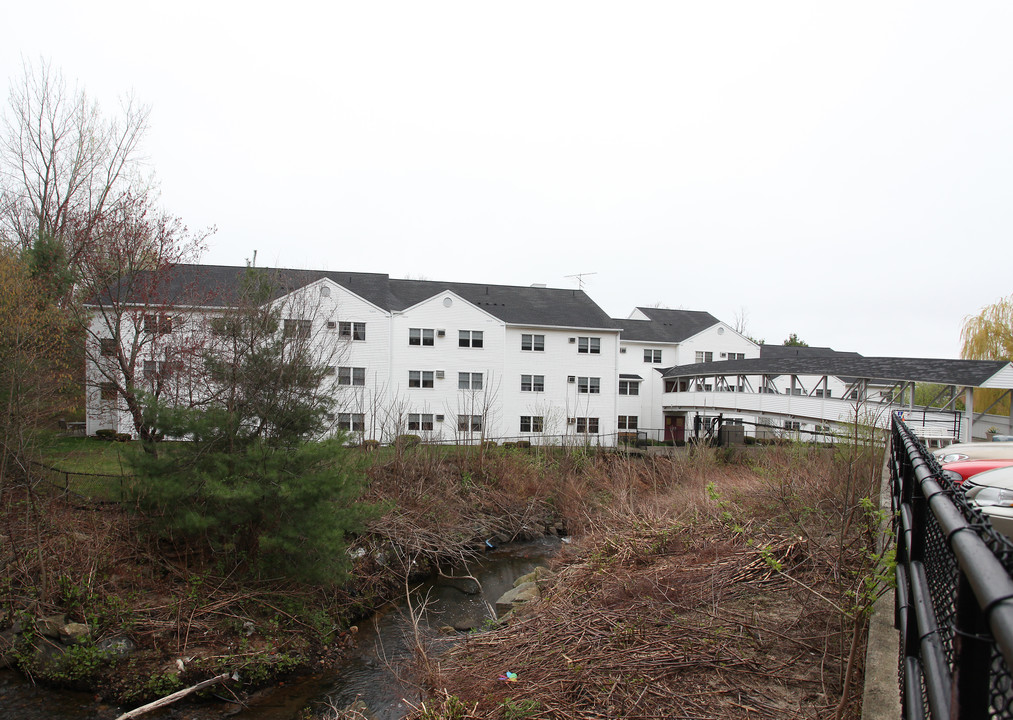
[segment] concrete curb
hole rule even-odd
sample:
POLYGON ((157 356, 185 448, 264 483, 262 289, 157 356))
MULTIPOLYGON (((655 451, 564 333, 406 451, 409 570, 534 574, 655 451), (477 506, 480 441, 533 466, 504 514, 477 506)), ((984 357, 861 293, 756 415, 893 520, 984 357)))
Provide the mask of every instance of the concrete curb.
MULTIPOLYGON (((898 668, 900 640, 899 632, 895 627, 895 609, 894 590, 890 590, 875 603, 869 625, 865 667, 865 676, 862 711, 862 720, 897 720, 901 715, 898 668)), ((888 443, 884 462, 880 494, 880 506, 885 512, 885 524, 881 529, 880 544, 893 543, 890 474, 891 447, 888 443)))

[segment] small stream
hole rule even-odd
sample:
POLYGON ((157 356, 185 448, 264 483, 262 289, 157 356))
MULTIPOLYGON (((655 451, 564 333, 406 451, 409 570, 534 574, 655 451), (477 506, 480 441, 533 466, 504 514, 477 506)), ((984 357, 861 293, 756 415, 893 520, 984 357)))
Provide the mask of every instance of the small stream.
MULTIPOLYGON (((408 683, 402 682, 395 672, 411 655, 412 632, 405 601, 398 601, 380 609, 374 616, 361 622, 351 657, 328 673, 307 677, 255 695, 247 708, 232 704, 171 707, 141 716, 147 720, 209 720, 226 717, 242 720, 303 720, 308 717, 322 717, 329 704, 341 709, 361 699, 378 720, 401 720, 409 710, 403 699, 418 702, 418 692, 408 683)), ((446 575, 474 575, 481 584, 482 594, 469 594, 456 587, 469 583, 436 577, 415 589, 416 607, 426 600, 425 624, 432 628, 481 628, 496 600, 513 585, 515 579, 544 563, 559 550, 559 539, 545 538, 531 542, 514 544, 492 550, 470 566, 444 570, 446 575)), ((118 708, 97 704, 92 695, 36 688, 12 671, 0 671, 0 719, 39 720, 62 717, 71 720, 109 720, 123 712, 118 708)))

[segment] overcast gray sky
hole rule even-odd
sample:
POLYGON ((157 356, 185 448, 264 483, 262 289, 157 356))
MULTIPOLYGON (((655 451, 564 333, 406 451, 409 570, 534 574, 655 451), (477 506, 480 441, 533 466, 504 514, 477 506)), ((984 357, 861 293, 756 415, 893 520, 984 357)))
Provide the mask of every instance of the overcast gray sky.
POLYGON ((422 2, 70 2, 10 3, 4 12, 5 41, 0 48, 0 79, 20 77, 22 60, 48 59, 112 110, 130 89, 153 109, 145 151, 161 185, 163 205, 192 227, 217 226, 205 262, 240 265, 257 250, 258 264, 387 273, 394 277, 576 287, 572 274, 586 273, 585 289, 608 313, 623 318, 638 304, 704 310, 729 323, 745 312, 749 334, 778 344, 794 331, 807 342, 870 355, 957 357, 962 319, 1012 292, 1013 157, 1013 2, 861 2, 422 2))

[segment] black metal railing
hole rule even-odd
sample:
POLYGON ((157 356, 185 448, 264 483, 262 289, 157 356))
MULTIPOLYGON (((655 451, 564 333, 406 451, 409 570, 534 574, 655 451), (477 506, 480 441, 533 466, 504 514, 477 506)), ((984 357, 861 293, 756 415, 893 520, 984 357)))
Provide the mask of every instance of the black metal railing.
POLYGON ((1013 718, 1013 682, 1009 668, 1013 666, 1013 543, 995 531, 985 517, 941 471, 934 459, 903 421, 897 415, 892 420, 891 486, 896 536, 896 621, 900 634, 900 688, 904 718, 962 719, 1013 718))

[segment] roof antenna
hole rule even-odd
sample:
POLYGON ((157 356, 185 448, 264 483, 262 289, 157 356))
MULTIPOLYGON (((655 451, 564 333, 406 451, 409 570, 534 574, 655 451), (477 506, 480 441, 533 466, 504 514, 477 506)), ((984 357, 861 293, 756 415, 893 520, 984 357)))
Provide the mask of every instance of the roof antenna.
POLYGON ((586 273, 581 273, 564 276, 567 277, 576 278, 578 283, 578 289, 583 291, 584 287, 584 282, 583 278, 591 275, 598 274, 595 272, 590 272, 586 273))

